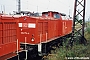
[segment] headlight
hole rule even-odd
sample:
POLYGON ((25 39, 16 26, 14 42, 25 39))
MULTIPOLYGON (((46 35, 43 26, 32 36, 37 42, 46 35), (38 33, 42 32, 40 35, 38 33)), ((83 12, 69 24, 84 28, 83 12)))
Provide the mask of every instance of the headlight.
POLYGON ((31 38, 31 41, 34 41, 34 38, 31 38))

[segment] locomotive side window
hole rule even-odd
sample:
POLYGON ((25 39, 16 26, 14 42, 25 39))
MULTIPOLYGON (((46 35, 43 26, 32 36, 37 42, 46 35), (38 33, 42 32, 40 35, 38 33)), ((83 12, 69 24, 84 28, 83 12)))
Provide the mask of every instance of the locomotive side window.
POLYGON ((60 17, 60 15, 58 14, 53 14, 53 17, 59 19, 60 17))
POLYGON ((46 12, 45 16, 48 17, 48 14, 46 12))

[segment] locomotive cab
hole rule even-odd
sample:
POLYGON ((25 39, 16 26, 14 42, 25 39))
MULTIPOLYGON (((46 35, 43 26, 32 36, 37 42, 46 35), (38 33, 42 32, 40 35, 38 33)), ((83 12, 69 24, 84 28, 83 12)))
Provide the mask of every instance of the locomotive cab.
POLYGON ((47 17, 56 19, 60 19, 61 21, 62 17, 61 19, 61 14, 59 12, 47 11, 49 12, 44 12, 42 13, 42 17, 46 17, 47 19, 47 17))

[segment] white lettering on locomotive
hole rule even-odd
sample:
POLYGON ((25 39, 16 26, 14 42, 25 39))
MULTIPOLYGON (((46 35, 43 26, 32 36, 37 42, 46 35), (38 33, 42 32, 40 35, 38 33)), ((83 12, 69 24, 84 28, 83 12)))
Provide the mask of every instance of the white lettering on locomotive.
POLYGON ((32 23, 28 23, 28 28, 35 28, 36 26, 36 24, 32 23))
POLYGON ((27 32, 21 32, 21 34, 30 34, 27 32))
POLYGON ((22 23, 19 23, 19 27, 22 27, 22 23))

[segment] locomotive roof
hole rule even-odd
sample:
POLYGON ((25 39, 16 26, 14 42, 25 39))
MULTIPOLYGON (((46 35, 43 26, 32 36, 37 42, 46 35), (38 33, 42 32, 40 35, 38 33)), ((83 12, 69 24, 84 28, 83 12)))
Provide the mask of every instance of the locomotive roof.
POLYGON ((42 12, 42 14, 49 13, 49 12, 56 13, 60 14, 62 16, 66 16, 66 14, 65 13, 61 13, 53 11, 49 11, 47 12, 42 12))
POLYGON ((53 11, 50 11, 46 12, 42 12, 42 14, 51 12, 54 13, 60 13, 58 12, 53 11))

